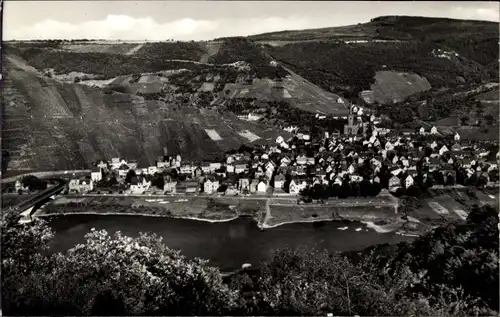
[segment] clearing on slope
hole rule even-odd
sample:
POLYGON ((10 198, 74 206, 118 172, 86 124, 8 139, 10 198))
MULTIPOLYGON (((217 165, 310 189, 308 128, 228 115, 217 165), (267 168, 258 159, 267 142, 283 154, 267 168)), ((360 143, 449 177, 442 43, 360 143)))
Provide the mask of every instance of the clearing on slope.
POLYGON ((389 71, 377 71, 375 77, 375 83, 371 85, 371 89, 373 92, 374 101, 380 103, 401 102, 407 97, 416 93, 429 90, 431 86, 427 79, 418 75, 419 74, 412 73, 389 71))

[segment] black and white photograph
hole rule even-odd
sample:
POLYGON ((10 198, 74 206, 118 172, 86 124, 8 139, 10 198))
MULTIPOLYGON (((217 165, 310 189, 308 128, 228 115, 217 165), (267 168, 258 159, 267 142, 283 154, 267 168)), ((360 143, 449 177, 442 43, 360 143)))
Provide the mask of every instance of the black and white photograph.
POLYGON ((499 89, 500 7, 498 2, 426 1, 25 1, 5 0, 1 3, 1 126, 0 316, 440 316, 444 317, 499 316, 499 174, 500 98, 499 89))

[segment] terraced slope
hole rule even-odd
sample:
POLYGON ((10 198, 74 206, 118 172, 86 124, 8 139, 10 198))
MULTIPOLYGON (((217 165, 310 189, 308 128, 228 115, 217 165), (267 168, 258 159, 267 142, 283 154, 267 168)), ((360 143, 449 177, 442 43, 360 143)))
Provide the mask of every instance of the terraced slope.
POLYGON ((130 159, 137 159, 142 166, 154 163, 154 158, 162 154, 162 150, 164 146, 172 153, 179 153, 187 160, 214 159, 225 151, 250 142, 247 138, 238 134, 247 130, 265 140, 273 140, 279 134, 286 134, 264 125, 244 122, 229 114, 221 114, 214 110, 187 108, 174 110, 172 106, 160 101, 150 100, 134 95, 117 93, 105 94, 99 89, 78 84, 60 83, 52 79, 41 76, 26 65, 6 57, 4 101, 5 116, 4 118, 2 148, 9 152, 9 170, 22 169, 51 170, 88 168, 92 162, 102 157, 107 158, 119 156, 130 159), (214 129, 220 136, 220 140, 212 140, 205 129, 214 129))

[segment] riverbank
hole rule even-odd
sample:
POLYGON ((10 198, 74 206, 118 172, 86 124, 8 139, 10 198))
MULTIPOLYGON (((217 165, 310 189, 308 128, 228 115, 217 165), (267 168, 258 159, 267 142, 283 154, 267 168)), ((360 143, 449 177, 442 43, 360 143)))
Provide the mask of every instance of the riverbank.
POLYGON ((55 213, 39 213, 35 212, 34 217, 39 218, 47 218, 59 216, 76 215, 94 215, 117 216, 130 216, 151 217, 166 218, 179 219, 183 219, 199 221, 212 223, 227 222, 235 220, 239 218, 239 216, 234 217, 230 218, 220 219, 212 219, 192 217, 180 217, 165 215, 150 214, 142 213, 128 213, 106 212, 77 212, 55 213))
POLYGON ((307 204, 297 205, 296 200, 292 198, 270 198, 266 197, 249 199, 221 197, 169 197, 153 199, 144 197, 111 197, 95 196, 91 197, 83 195, 79 196, 59 197, 43 208, 35 212, 35 217, 50 217, 64 215, 119 215, 160 217, 196 220, 206 222, 226 222, 234 220, 240 217, 251 217, 261 230, 275 228, 286 224, 343 221, 356 221, 363 222, 370 228, 380 233, 402 230, 405 221, 396 213, 397 203, 392 198, 380 197, 370 200, 356 199, 331 200, 323 204, 307 204))

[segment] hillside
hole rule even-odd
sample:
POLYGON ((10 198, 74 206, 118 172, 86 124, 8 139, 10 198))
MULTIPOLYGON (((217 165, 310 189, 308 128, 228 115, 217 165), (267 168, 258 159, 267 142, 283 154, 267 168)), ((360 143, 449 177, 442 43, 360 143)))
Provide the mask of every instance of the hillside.
POLYGON ((462 120, 469 109, 469 134, 474 135, 479 121, 497 124, 498 108, 494 91, 479 89, 486 83, 498 81, 498 24, 487 22, 415 17, 379 17, 367 23, 349 26, 311 30, 277 32, 246 37, 227 38, 204 42, 182 42, 128 43, 97 41, 38 41, 5 43, 4 102, 2 161, 9 161, 10 169, 51 169, 88 167, 95 159, 122 156, 129 159, 137 158, 142 165, 151 164, 166 146, 170 152, 179 152, 188 160, 212 159, 228 150, 249 142, 268 142, 284 132, 279 126, 293 123, 321 133, 321 125, 341 129, 342 122, 327 118, 325 122, 314 122, 317 115, 344 116, 350 103, 371 99, 370 107, 388 114, 396 124, 414 125, 413 116, 439 126, 444 126, 443 119, 462 120), (238 119, 236 115, 247 114, 253 111, 260 113, 263 119, 253 122, 238 119))
MULTIPOLYGON (((498 39, 499 33, 498 24, 490 22, 418 17, 388 16, 373 19, 370 22, 351 26, 270 33, 250 36, 249 39, 259 42, 266 47, 266 51, 277 60, 292 68, 298 73, 324 89, 339 93, 349 98, 357 98, 361 90, 369 90, 375 82, 375 74, 379 71, 405 72, 425 77, 433 88, 455 86, 465 82, 483 82, 498 79, 498 39)), ((409 84, 404 89, 414 93, 419 89, 413 90, 409 84)))
POLYGON ((229 113, 220 113, 215 109, 199 109, 195 107, 184 107, 180 109, 173 104, 157 100, 147 100, 143 97, 131 94, 112 92, 105 93, 102 89, 71 83, 63 83, 43 76, 17 57, 7 56, 5 65, 4 98, 5 105, 2 146, 9 154, 9 169, 23 169, 52 170, 86 168, 97 159, 119 156, 130 159, 137 159, 142 166, 153 164, 156 157, 162 155, 164 146, 172 153, 179 153, 187 160, 215 159, 224 152, 259 138, 265 140, 274 140, 278 134, 287 135, 265 125, 242 121, 229 113))

